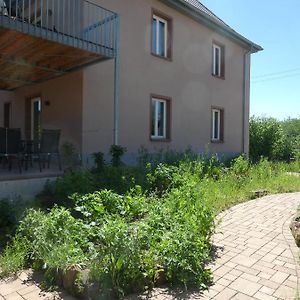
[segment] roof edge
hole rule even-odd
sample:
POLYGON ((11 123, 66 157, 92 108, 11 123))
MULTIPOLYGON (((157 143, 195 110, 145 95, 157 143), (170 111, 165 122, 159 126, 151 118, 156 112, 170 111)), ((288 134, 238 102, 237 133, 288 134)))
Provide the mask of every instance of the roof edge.
POLYGON ((169 6, 170 6, 180 11, 199 22, 221 34, 231 39, 247 49, 252 53, 256 53, 263 50, 261 46, 251 41, 224 23, 218 22, 213 18, 206 13, 198 9, 194 6, 188 3, 184 0, 159 0, 162 2, 169 6))

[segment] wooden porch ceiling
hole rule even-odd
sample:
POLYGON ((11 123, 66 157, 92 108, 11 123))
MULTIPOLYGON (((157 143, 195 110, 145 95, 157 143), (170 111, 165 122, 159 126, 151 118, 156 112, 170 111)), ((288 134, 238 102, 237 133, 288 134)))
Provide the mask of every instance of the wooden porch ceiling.
POLYGON ((95 62, 106 59, 106 57, 99 54, 87 51, 48 40, 10 29, 4 28, 0 28, 0 89, 9 90, 13 90, 22 86, 33 84, 51 79, 95 62))

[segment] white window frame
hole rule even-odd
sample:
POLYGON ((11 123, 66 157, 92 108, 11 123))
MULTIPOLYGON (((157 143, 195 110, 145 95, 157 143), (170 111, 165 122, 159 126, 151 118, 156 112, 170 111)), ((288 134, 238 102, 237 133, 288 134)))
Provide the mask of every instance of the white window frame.
MULTIPOLYGON (((154 18, 156 21, 156 49, 154 49, 154 44, 153 46, 152 44, 152 51, 154 50, 154 54, 159 56, 167 58, 168 56, 168 49, 167 45, 168 39, 168 20, 164 19, 160 17, 153 13, 152 22, 154 18), (161 22, 165 24, 165 35, 164 46, 165 48, 164 55, 160 55, 159 46, 160 35, 159 22, 161 22)), ((151 44, 153 41, 152 39, 151 44)), ((152 34, 154 34, 153 32, 152 34)))
MULTIPOLYGON (((155 98, 152 98, 152 103, 151 107, 153 110, 153 102, 155 102, 155 108, 154 106, 155 112, 154 123, 154 135, 152 135, 152 130, 153 124, 151 124, 151 138, 154 139, 166 139, 167 137, 167 126, 168 122, 167 117, 167 108, 168 110, 167 100, 155 98), (162 103, 163 103, 164 107, 164 114, 163 119, 164 117, 164 123, 163 134, 161 137, 158 133, 158 114, 159 104, 162 103)), ((153 122, 153 111, 151 117, 151 122, 153 122)))
POLYGON ((221 139, 221 109, 212 109, 212 141, 220 141, 221 139), (215 113, 218 113, 218 126, 217 137, 215 137, 215 113))
POLYGON ((221 46, 214 44, 213 45, 213 75, 219 77, 223 76, 222 75, 222 57, 223 53, 222 52, 223 50, 221 46), (216 67, 217 59, 216 50, 219 50, 219 63, 217 73, 216 71, 216 67))

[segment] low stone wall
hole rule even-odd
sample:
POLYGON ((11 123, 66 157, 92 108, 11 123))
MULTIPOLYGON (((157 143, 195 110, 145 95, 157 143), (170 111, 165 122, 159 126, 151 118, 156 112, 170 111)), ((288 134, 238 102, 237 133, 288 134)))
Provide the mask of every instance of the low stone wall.
POLYGON ((32 199, 39 193, 43 190, 45 185, 48 181, 52 181, 56 179, 57 177, 53 177, 34 178, 18 179, 14 180, 0 181, 0 199, 8 198, 9 199, 13 199, 21 197, 24 200, 30 200, 32 199))

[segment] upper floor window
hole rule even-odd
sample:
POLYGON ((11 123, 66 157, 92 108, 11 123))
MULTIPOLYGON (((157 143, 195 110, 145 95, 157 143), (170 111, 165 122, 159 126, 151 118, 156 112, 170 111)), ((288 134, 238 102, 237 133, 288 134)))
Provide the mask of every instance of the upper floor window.
POLYGON ((213 44, 213 66, 212 75, 217 77, 224 78, 225 76, 225 52, 224 47, 216 44, 213 44))
POLYGON ((151 114, 152 118, 151 123, 151 139, 155 140, 156 139, 162 140, 163 139, 169 139, 170 135, 170 100, 168 99, 160 98, 156 97, 152 97, 151 106, 151 114))
POLYGON ((212 134, 211 138, 212 142, 223 142, 224 136, 224 111, 223 109, 213 108, 212 111, 212 134))
POLYGON ((163 16, 157 12, 153 12, 152 17, 152 43, 151 48, 152 54, 165 58, 171 59, 171 30, 172 24, 171 19, 165 16, 163 16))

